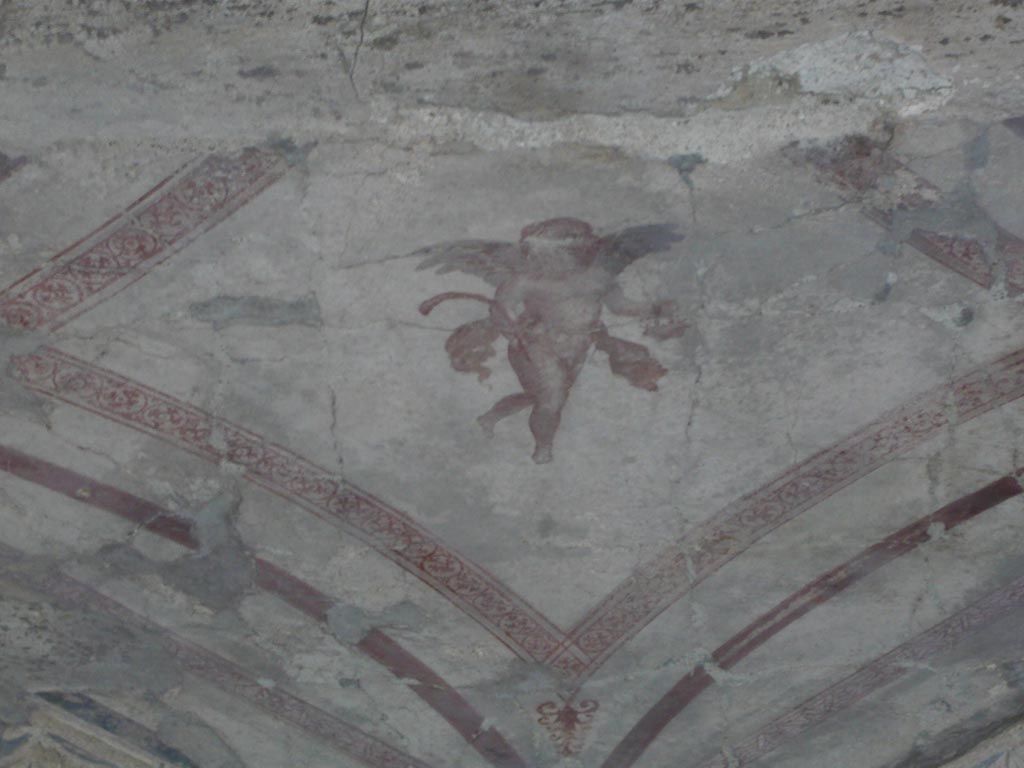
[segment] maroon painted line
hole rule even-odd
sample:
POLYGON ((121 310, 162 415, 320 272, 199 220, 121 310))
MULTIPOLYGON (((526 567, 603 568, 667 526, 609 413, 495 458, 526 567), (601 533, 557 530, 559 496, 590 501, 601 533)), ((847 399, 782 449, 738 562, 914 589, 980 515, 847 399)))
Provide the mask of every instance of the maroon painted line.
POLYGON ((449 723, 487 761, 498 768, 527 768, 527 764, 494 728, 483 729, 484 719, 464 698, 431 669, 409 653, 394 640, 378 630, 372 630, 358 644, 359 649, 388 669, 449 723))
MULTIPOLYGON (((718 667, 729 669, 792 623, 896 558, 911 551, 929 539, 929 527, 941 523, 947 531, 997 505, 1024 492, 1015 476, 1005 476, 923 517, 864 550, 851 559, 823 574, 766 612, 716 649, 710 656, 718 667)), ((646 713, 616 747, 601 768, 630 768, 668 724, 704 690, 713 684, 713 679, 701 664, 685 675, 646 713)))
POLYGON ((306 582, 283 569, 257 556, 254 560, 255 566, 255 582, 261 588, 276 595, 283 600, 320 623, 327 623, 329 610, 334 606, 336 601, 306 582))
MULTIPOLYGON (((31 589, 46 594, 59 603, 73 610, 88 609, 102 613, 136 630, 147 634, 166 651, 178 660, 184 670, 257 707, 276 719, 286 722, 371 768, 432 768, 427 763, 409 755, 319 707, 308 702, 278 686, 270 687, 263 685, 232 661, 190 642, 83 583, 60 572, 30 573, 25 569, 11 569, 1 575, 31 589)), ((17 563, 24 554, 0 543, 0 565, 17 563)))
POLYGON ((7 446, 0 445, 0 469, 20 478, 62 494, 77 501, 106 511, 133 522, 154 533, 191 549, 199 547, 191 522, 139 497, 54 464, 21 452, 7 446))
POLYGON ((12 374, 26 386, 216 461, 229 460, 246 468, 248 477, 309 511, 331 520, 435 589, 521 656, 546 663, 577 681, 592 673, 612 653, 690 589, 780 525, 948 427, 952 411, 960 423, 1024 395, 1024 349, 923 394, 725 508, 636 572, 582 621, 573 632, 573 646, 553 656, 551 651, 564 636, 525 601, 517 598, 484 569, 457 554, 405 515, 296 455, 252 433, 150 388, 51 348, 42 348, 34 354, 14 357, 12 374), (213 447, 215 432, 222 447, 213 447))
POLYGON ((910 670, 953 648, 962 640, 981 628, 1024 606, 1024 577, 1019 577, 884 655, 878 657, 845 678, 821 691, 769 723, 750 737, 702 763, 700 768, 732 768, 748 766, 774 751, 785 742, 847 709, 874 692, 900 678, 910 670))
POLYGON ((251 148, 232 155, 211 155, 192 168, 169 177, 98 230, 20 280, 0 294, 0 319, 13 328, 55 330, 138 281, 156 266, 228 217, 284 174, 285 162, 276 152, 251 148))
POLYGON ((235 424, 213 416, 161 392, 51 348, 43 348, 31 355, 19 356, 13 363, 12 374, 28 387, 170 443, 212 462, 229 461, 246 468, 245 479, 343 529, 416 577, 457 606, 523 659, 542 661, 550 655, 564 634, 526 601, 511 591, 484 568, 454 551, 404 513, 344 481, 335 474, 235 424))
MULTIPOLYGON (((484 718, 440 676, 380 630, 371 630, 357 645, 358 649, 407 683, 411 690, 444 719, 486 760, 497 768, 527 768, 526 764, 494 726, 483 730, 484 718)), ((327 623, 328 613, 335 601, 307 583, 278 567, 260 558, 255 558, 257 586, 277 595, 294 607, 322 623, 327 623)))
MULTIPOLYGON (((199 545, 190 521, 141 498, 59 466, 0 444, 0 469, 28 481, 63 494, 73 499, 140 524, 155 533, 190 549, 197 549, 199 545)), ((481 729, 483 718, 439 676, 379 630, 374 630, 357 647, 401 677, 413 677, 431 689, 412 688, 482 755, 499 768, 526 768, 520 758, 495 728, 481 729), (399 666, 410 674, 398 674, 399 666)), ((254 557, 254 581, 258 587, 275 595, 320 623, 327 624, 329 610, 336 603, 332 598, 286 570, 262 558, 254 557)))
POLYGON ((341 527, 384 557, 415 576, 466 614, 521 660, 542 661, 551 655, 563 633, 527 601, 515 594, 484 568, 446 546, 425 529, 414 523, 407 515, 356 487, 346 484, 346 490, 357 505, 374 510, 374 516, 391 519, 383 523, 371 523, 375 529, 368 537, 364 528, 350 528, 343 515, 325 515, 322 507, 308 502, 257 476, 246 474, 246 479, 281 499, 304 509, 321 519, 341 527), (417 554, 430 549, 421 561, 410 563, 406 548, 417 554), (433 568, 444 573, 439 579, 433 568))
POLYGON ((1024 395, 1024 348, 952 381, 930 390, 800 464, 755 491, 724 508, 638 569, 570 631, 571 641, 592 660, 576 679, 584 680, 614 652, 691 589, 775 529, 916 446, 951 427, 951 415, 956 414, 954 423, 963 423, 1024 395))

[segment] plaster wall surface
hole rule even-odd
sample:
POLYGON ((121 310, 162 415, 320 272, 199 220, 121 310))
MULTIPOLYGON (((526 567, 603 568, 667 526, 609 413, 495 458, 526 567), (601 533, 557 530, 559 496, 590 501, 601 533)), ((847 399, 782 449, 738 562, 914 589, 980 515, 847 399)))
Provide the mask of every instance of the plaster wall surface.
POLYGON ((1024 5, 1020 1, 796 0, 792 2, 265 0, 7 0, 0 12, 0 765, 511 767, 1009 768, 1017 765, 1024 704, 1024 413, 1024 5))

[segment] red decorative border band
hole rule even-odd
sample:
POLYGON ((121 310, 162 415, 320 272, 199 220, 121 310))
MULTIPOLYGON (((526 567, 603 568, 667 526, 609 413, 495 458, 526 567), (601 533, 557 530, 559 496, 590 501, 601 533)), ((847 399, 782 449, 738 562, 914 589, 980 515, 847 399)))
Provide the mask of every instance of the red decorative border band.
POLYGON ((228 461, 246 468, 246 479, 342 528, 452 601, 522 658, 541 662, 553 652, 564 635, 529 604, 504 587, 492 574, 443 544, 404 513, 349 484, 327 470, 247 430, 155 390, 51 348, 42 348, 33 354, 13 358, 13 375, 24 385, 166 441, 212 462, 228 461))
MULTIPOLYGON (((62 494, 77 501, 134 522, 152 532, 192 550, 198 549, 199 543, 191 521, 144 499, 47 461, 0 444, 0 470, 62 494)), ((498 768, 526 768, 525 764, 495 727, 482 729, 484 718, 459 694, 438 675, 380 630, 372 630, 356 647, 402 679, 419 681, 409 686, 447 721, 486 759, 498 768)), ((254 581, 261 588, 279 597, 318 622, 326 624, 329 611, 336 601, 298 577, 260 557, 254 557, 254 581)))
MULTIPOLYGON (((728 670, 791 624, 896 558, 913 550, 930 539, 930 527, 940 523, 946 531, 1024 492, 1016 476, 1006 476, 923 517, 864 550, 848 561, 825 573, 763 614, 713 652, 710 659, 719 667, 728 670)), ((678 681, 637 723, 616 747, 601 768, 630 768, 666 726, 715 681, 702 665, 698 665, 678 681)))
MULTIPOLYGON (((190 673, 260 708, 275 718, 287 722, 371 768, 431 768, 427 763, 412 757, 318 707, 277 687, 270 688, 261 684, 233 662, 174 635, 170 631, 84 584, 62 573, 35 574, 22 569, 9 569, 3 576, 36 591, 44 593, 72 610, 90 609, 105 614, 130 627, 150 635, 190 673)), ((16 564, 23 554, 0 542, 0 566, 16 564)))
POLYGON ((911 669, 942 653, 949 651, 966 636, 1016 609, 1024 608, 1024 576, 997 590, 886 654, 875 659, 852 674, 811 697, 761 729, 755 734, 727 750, 702 763, 701 768, 726 768, 749 765, 777 749, 785 740, 797 736, 901 677, 911 669))
MULTIPOLYGON (((864 136, 852 136, 827 146, 789 152, 794 158, 811 162, 824 178, 832 182, 851 198, 864 202, 863 214, 886 229, 892 229, 899 216, 926 209, 940 210, 944 207, 939 189, 896 159, 880 144, 864 136), (884 185, 891 191, 882 191, 884 185)), ((995 279, 994 256, 1002 261, 1008 294, 1016 295, 1024 291, 1024 241, 992 221, 991 228, 994 233, 993 254, 987 254, 985 245, 978 239, 953 233, 913 228, 905 241, 926 256, 985 288, 992 288, 995 279)))
POLYGON ((26 386, 168 441, 216 463, 225 460, 244 466, 249 480, 321 517, 334 522, 444 595, 523 658, 547 663, 571 678, 582 681, 612 653, 690 589, 774 529, 946 428, 951 420, 963 422, 1024 395, 1024 349, 922 395, 792 469, 760 489, 731 504, 644 566, 593 610, 564 642, 564 634, 484 569, 455 553, 404 514, 300 457, 244 429, 145 386, 51 348, 44 349, 14 359, 13 375, 26 386))
POLYGON ((125 211, 0 293, 0 320, 13 328, 55 330, 142 278, 151 269, 226 218, 283 175, 287 165, 279 154, 269 150, 250 148, 232 155, 211 155, 194 166, 170 175, 125 211))
POLYGON ((790 470, 768 484, 724 508, 639 569, 570 632, 571 644, 593 660, 579 676, 582 680, 629 639, 682 596, 771 531, 912 448, 928 440, 953 423, 967 421, 1024 395, 1024 348, 920 396, 790 470))

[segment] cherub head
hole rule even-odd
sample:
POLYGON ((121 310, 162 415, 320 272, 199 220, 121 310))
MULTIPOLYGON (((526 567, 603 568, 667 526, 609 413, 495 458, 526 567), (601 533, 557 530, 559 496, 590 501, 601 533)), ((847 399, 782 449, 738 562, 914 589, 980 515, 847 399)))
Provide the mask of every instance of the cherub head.
POLYGON ((601 241, 594 233, 592 227, 584 221, 572 218, 556 218, 530 224, 522 229, 520 239, 520 248, 525 261, 533 271, 546 274, 571 273, 588 267, 596 256, 601 241))

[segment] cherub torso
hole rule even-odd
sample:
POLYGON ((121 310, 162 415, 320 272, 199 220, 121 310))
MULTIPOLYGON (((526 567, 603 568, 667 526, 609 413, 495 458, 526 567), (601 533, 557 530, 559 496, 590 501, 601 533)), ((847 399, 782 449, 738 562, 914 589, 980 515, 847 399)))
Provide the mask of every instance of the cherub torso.
POLYGON ((553 337, 588 335, 599 328, 603 299, 611 285, 610 276, 602 270, 590 268, 559 275, 541 274, 515 275, 499 288, 496 299, 510 316, 531 333, 553 337))

